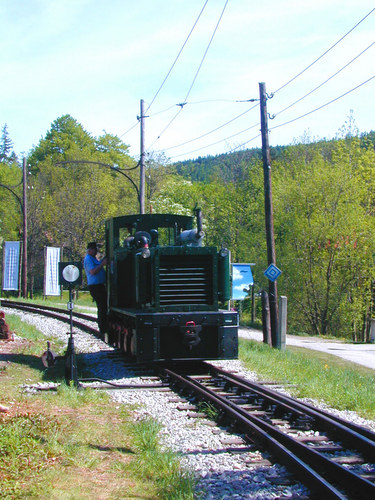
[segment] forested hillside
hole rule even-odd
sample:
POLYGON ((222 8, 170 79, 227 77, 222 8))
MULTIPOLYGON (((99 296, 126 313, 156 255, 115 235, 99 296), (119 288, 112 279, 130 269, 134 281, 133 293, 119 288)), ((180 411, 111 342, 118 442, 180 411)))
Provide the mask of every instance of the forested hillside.
MULTIPOLYGON (((374 317, 375 277, 375 132, 359 136, 350 131, 342 130, 340 139, 284 146, 272 149, 272 179, 277 265, 284 271, 278 281, 280 294, 288 296, 288 331, 352 337, 361 340, 368 337, 370 318, 374 317)), ((62 247, 66 258, 74 260, 83 258, 87 241, 104 239, 104 220, 112 216, 139 212, 136 192, 131 181, 107 166, 121 169, 138 185, 139 179, 138 163, 128 155, 128 146, 117 137, 105 133, 99 137, 93 137, 70 115, 55 119, 46 135, 28 154, 28 238, 30 287, 41 287, 43 272, 43 249, 45 245, 62 247)), ((267 266, 264 215, 263 173, 260 149, 255 149, 172 164, 149 160, 146 164, 146 212, 191 214, 196 204, 202 208, 206 243, 218 246, 225 245, 231 249, 233 262, 255 262, 254 273, 257 293, 267 286, 263 273, 267 266)), ((18 200, 9 190, 0 187, 0 227, 2 240, 20 239, 22 220, 18 200)), ((14 155, 13 146, 5 126, 0 146, 0 185, 14 186, 15 193, 21 195, 22 166, 14 155)))

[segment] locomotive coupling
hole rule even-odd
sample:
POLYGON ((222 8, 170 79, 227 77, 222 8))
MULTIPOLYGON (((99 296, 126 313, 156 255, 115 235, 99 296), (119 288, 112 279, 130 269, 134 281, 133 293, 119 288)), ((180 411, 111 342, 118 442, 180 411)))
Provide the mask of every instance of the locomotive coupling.
POLYGON ((202 326, 200 325, 196 325, 194 321, 187 321, 184 327, 180 327, 183 337, 183 344, 189 348, 190 350, 194 347, 198 345, 201 341, 199 334, 201 332, 202 326))

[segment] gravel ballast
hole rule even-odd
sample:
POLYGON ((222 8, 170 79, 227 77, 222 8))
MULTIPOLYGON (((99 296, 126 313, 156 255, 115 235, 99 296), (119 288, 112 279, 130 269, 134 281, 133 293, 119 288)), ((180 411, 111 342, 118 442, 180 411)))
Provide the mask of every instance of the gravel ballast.
MULTIPOLYGON (((197 413, 190 410, 182 410, 183 406, 190 404, 171 391, 154 389, 130 390, 122 390, 108 391, 116 404, 134 405, 134 415, 136 419, 152 417, 162 424, 161 439, 162 444, 180 454, 182 465, 196 474, 197 480, 197 497, 204 499, 259 499, 282 498, 309 498, 309 491, 292 477, 288 473, 284 467, 278 464, 272 465, 268 456, 243 441, 239 435, 235 435, 229 430, 218 426, 206 418, 197 418, 197 413)), ((122 363, 113 362, 110 355, 116 351, 100 340, 74 328, 74 341, 77 352, 87 354, 85 361, 93 376, 119 384, 151 384, 146 376, 138 376, 122 363)), ((33 314, 4 309, 6 313, 19 315, 23 321, 30 323, 47 335, 57 337, 67 342, 67 325, 57 320, 42 317, 33 314)), ((233 371, 251 380, 256 380, 256 375, 244 369, 239 360, 214 363, 229 371, 233 371)), ((329 409, 324 404, 312 403, 333 412, 339 416, 375 430, 375 422, 364 420, 353 412, 345 412, 329 409)))

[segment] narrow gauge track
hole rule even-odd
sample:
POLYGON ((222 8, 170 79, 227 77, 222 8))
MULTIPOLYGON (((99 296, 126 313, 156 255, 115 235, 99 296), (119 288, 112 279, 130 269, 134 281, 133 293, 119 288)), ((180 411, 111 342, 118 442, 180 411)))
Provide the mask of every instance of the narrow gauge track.
MULTIPOLYGON (((70 311, 55 307, 17 301, 1 299, 1 306, 38 314, 57 319, 66 323, 70 323, 70 311)), ((72 322, 73 326, 77 327, 88 333, 98 336, 99 333, 97 328, 90 326, 83 322, 73 319, 72 322)), ((73 318, 77 318, 96 323, 98 318, 82 313, 72 312, 73 318)))
POLYGON ((170 367, 161 365, 158 369, 160 376, 168 381, 172 388, 183 391, 192 401, 203 400, 215 406, 219 413, 242 431, 249 442, 256 442, 269 451, 307 486, 313 491, 325 498, 348 498, 375 499, 375 433, 330 415, 325 412, 264 387, 260 384, 250 382, 204 362, 199 369, 194 365, 189 373, 189 367, 185 366, 182 374, 180 365, 170 367))
MULTIPOLYGON (((185 392, 192 401, 204 400, 215 406, 220 414, 241 430, 249 442, 256 442, 272 454, 314 492, 327 498, 343 499, 348 498, 371 499, 375 498, 375 433, 352 423, 343 420, 305 403, 293 399, 254 382, 250 382, 235 375, 206 363, 176 363, 172 367, 158 363, 154 366, 160 377, 168 382, 173 389, 185 392), (367 463, 371 472, 364 470, 367 463)), ((44 315, 66 322, 70 322, 70 312, 59 308, 1 299, 2 306, 44 315)), ((91 334, 98 335, 97 329, 74 319, 72 324, 91 334)), ((96 323, 96 317, 80 313, 71 313, 74 317, 96 323)))

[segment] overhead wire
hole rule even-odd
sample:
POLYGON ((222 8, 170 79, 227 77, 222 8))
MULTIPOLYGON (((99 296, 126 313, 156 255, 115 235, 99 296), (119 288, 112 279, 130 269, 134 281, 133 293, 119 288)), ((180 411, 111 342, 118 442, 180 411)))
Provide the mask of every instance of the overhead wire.
POLYGON ((180 56, 188 41, 198 22, 208 2, 208 0, 206 0, 198 16, 182 46, 171 66, 169 70, 162 83, 155 94, 146 110, 146 114, 154 102, 159 93, 167 80, 176 63, 180 56))
MULTIPOLYGON (((181 48, 162 83, 155 94, 147 108, 145 112, 146 114, 153 103, 167 80, 170 74, 182 52, 189 39, 199 20, 209 0, 206 0, 195 22, 183 44, 181 48)), ((120 138, 126 135, 138 125, 139 121, 138 119, 137 122, 129 128, 129 129, 119 136, 120 138)))
POLYGON ((283 123, 270 128, 269 129, 270 131, 281 127, 298 120, 315 112, 329 105, 345 96, 366 84, 375 78, 375 75, 365 81, 341 95, 322 105, 300 116, 283 123))
POLYGON ((321 59, 345 38, 355 29, 368 17, 375 11, 375 8, 374 8, 369 12, 355 25, 336 42, 331 46, 322 54, 306 67, 296 75, 289 80, 276 90, 272 93, 274 95, 292 82, 310 68, 317 62, 321 59))
MULTIPOLYGON (((190 94, 219 25, 229 0, 226 1, 205 52, 184 100, 182 103, 173 105, 149 116, 154 116, 170 110, 175 106, 181 106, 178 111, 149 147, 148 150, 156 143, 181 112, 185 105, 201 104, 207 102, 245 102, 238 100, 235 101, 231 100, 219 99, 191 102, 187 102, 187 99, 190 94)), ((274 95, 291 83, 305 72, 321 59, 343 40, 367 18, 375 11, 375 7, 370 11, 337 41, 332 45, 322 54, 296 75, 271 94, 274 95)), ((293 106, 317 90, 333 78, 375 44, 375 41, 345 65, 315 88, 274 115, 275 117, 293 106)), ((325 107, 355 90, 375 78, 372 77, 363 83, 325 104, 298 117, 276 126, 269 129, 270 130, 289 124, 325 107)), ((164 151, 174 149, 198 140, 211 134, 227 125, 242 116, 256 107, 254 106, 248 110, 212 130, 197 137, 166 149, 164 151)), ((208 0, 206 1, 194 25, 184 43, 170 69, 147 109, 149 110, 170 74, 206 6, 208 0)), ((183 154, 189 154, 222 142, 253 128, 251 127, 226 138, 206 146, 183 154)), ((233 151, 253 140, 253 138, 228 152, 233 151)), ((119 137, 121 137, 133 129, 138 123, 138 122, 126 132, 119 137)), ((183 155, 182 154, 171 157, 175 158, 183 155)))
POLYGON ((151 118, 159 114, 161 114, 168 111, 176 106, 195 105, 199 104, 212 103, 218 102, 235 103, 253 102, 256 99, 245 99, 241 100, 229 99, 204 99, 206 100, 196 101, 191 101, 183 103, 179 103, 171 105, 164 109, 148 115, 151 118))
MULTIPOLYGON (((344 35, 328 49, 310 64, 278 89, 272 93, 272 96, 300 76, 322 58, 337 45, 357 27, 375 10, 375 8, 369 12, 354 26, 344 35)), ((274 115, 273 118, 290 108, 317 90, 337 75, 369 49, 375 44, 375 42, 373 42, 365 49, 326 80, 306 94, 274 115)), ((271 128, 268 130, 271 130, 288 124, 306 116, 325 107, 348 94, 372 80, 373 77, 338 97, 319 107, 294 119, 271 128)), ((245 129, 243 131, 206 146, 180 155, 176 155, 171 158, 174 158, 193 153, 202 149, 212 146, 229 139, 250 129, 245 129)), ((169 150, 189 143, 204 137, 228 124, 233 120, 230 121, 215 129, 194 139, 166 149, 169 150)), ((260 135, 257 136, 229 151, 229 153, 234 151, 239 148, 242 147, 260 135)))
POLYGON ((227 152, 227 154, 231 153, 244 146, 250 142, 260 137, 261 135, 259 132, 258 134, 245 142, 239 145, 227 152))
POLYGON ((122 136, 126 135, 137 126, 138 126, 138 121, 133 125, 128 129, 128 130, 123 133, 124 134, 119 135, 119 138, 124 137, 122 136))
MULTIPOLYGON (((187 152, 177 155, 172 156, 171 158, 175 158, 196 152, 221 143, 241 134, 250 130, 255 127, 260 125, 259 121, 258 123, 254 124, 251 126, 241 131, 224 138, 215 142, 202 147, 196 149, 192 151, 187 152)), ((258 137, 259 133, 258 135, 255 137, 258 137)))
POLYGON ((152 148, 153 146, 170 126, 181 112, 191 92, 196 80, 205 59, 214 37, 220 24, 222 18, 227 5, 229 0, 226 0, 223 8, 210 39, 202 58, 194 77, 190 86, 183 102, 179 105, 180 109, 179 110, 170 121, 164 128, 153 142, 149 147, 148 150, 152 148))
POLYGON ((375 42, 372 42, 368 47, 361 52, 350 61, 346 64, 324 81, 309 92, 304 95, 289 105, 273 115, 273 119, 274 118, 290 108, 307 97, 320 88, 337 75, 357 59, 375 44, 375 42))
POLYGON ((258 102, 257 104, 253 106, 247 110, 243 112, 226 122, 219 126, 214 129, 199 136, 184 142, 177 145, 166 148, 162 151, 168 151, 196 141, 213 133, 229 124, 243 116, 258 106, 258 102))

